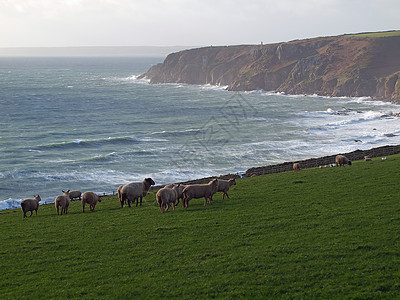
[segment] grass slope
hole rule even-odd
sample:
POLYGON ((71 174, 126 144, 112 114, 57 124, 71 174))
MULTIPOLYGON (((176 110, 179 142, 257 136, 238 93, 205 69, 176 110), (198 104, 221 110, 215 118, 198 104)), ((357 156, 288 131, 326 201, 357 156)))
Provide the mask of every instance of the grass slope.
POLYGON ((68 215, 57 216, 52 205, 41 206, 38 215, 23 220, 21 210, 0 211, 1 244, 0 251, 0 299, 47 298, 157 298, 161 297, 196 298, 216 297, 229 298, 400 298, 400 192, 399 183, 400 155, 388 157, 388 161, 356 162, 350 167, 302 170, 238 180, 238 185, 231 187, 230 200, 222 201, 220 192, 214 196, 214 205, 203 208, 203 199, 191 200, 189 209, 185 210, 179 205, 176 211, 161 214, 156 205, 154 192, 147 196, 142 207, 120 208, 117 198, 111 196, 98 204, 95 212, 82 214, 80 203, 73 202, 68 215))
POLYGON ((400 31, 396 31, 389 31, 375 32, 371 32, 354 34, 350 34, 349 36, 366 37, 378 38, 381 37, 387 37, 400 36, 400 31))

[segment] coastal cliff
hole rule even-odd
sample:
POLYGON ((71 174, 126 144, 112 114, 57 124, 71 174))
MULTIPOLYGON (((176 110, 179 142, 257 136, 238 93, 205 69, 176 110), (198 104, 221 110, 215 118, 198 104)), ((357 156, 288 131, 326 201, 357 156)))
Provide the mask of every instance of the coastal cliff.
POLYGON ((208 84, 226 86, 228 90, 237 91, 262 90, 280 92, 291 94, 316 94, 325 96, 370 97, 377 99, 400 103, 400 30, 395 32, 349 35, 308 39, 275 44, 208 47, 186 50, 168 55, 164 62, 152 67, 139 78, 149 78, 151 83, 169 83, 208 84))

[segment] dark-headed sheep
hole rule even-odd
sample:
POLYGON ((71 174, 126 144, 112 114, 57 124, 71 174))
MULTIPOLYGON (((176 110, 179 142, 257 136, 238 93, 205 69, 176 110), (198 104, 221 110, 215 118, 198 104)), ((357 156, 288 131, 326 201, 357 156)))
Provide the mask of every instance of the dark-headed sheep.
MULTIPOLYGON (((231 179, 227 180, 218 179, 218 187, 217 192, 223 192, 223 200, 225 196, 226 195, 229 200, 229 198, 228 191, 232 185, 236 185, 236 183, 235 179, 231 179)), ((211 181, 210 182, 211 184, 211 181)))
POLYGON ((200 198, 204 197, 205 201, 204 200, 204 205, 205 207, 208 199, 210 205, 212 205, 212 196, 217 192, 218 186, 218 181, 219 180, 215 179, 206 184, 195 184, 186 186, 186 187, 183 191, 183 202, 182 200, 183 207, 188 207, 188 205, 189 201, 193 198, 200 198))
POLYGON ((120 201, 121 207, 127 202, 129 207, 131 207, 130 202, 134 203, 136 199, 136 206, 138 206, 138 202, 140 197, 140 205, 142 205, 142 198, 146 196, 151 186, 155 184, 155 182, 150 178, 146 178, 141 182, 133 182, 119 187, 118 190, 118 196, 120 201))
POLYGON ((61 207, 61 216, 63 213, 67 214, 68 208, 70 203, 69 190, 67 191, 62 191, 63 193, 63 195, 58 195, 55 199, 55 207, 57 211, 58 216, 59 214, 59 207, 61 207))
POLYGON ((82 200, 81 199, 81 195, 82 195, 81 191, 76 190, 74 191, 70 191, 69 193, 70 197, 69 195, 71 201, 75 200, 76 199, 82 200))
POLYGON ((165 187, 159 190, 156 195, 156 199, 162 213, 164 212, 164 208, 166 208, 165 211, 168 211, 171 203, 173 205, 173 209, 175 212, 175 207, 177 203, 178 195, 179 185, 175 185, 171 188, 165 187))
POLYGON ((294 163, 293 166, 293 170, 298 171, 300 171, 300 164, 298 163, 294 163))
POLYGON ((344 166, 345 164, 352 165, 351 161, 345 156, 343 155, 337 155, 335 159, 336 165, 341 167, 342 165, 344 166))
POLYGON ((101 202, 101 197, 93 192, 87 191, 82 195, 82 211, 84 214, 85 204, 89 204, 90 206, 90 211, 92 211, 93 212, 97 203, 97 202, 101 202))
POLYGON ((30 216, 32 216, 34 210, 35 211, 37 216, 37 211, 39 207, 39 202, 41 201, 41 197, 38 195, 31 199, 25 199, 21 201, 21 208, 23 212, 23 218, 27 217, 26 214, 26 213, 30 211, 31 212, 30 216))

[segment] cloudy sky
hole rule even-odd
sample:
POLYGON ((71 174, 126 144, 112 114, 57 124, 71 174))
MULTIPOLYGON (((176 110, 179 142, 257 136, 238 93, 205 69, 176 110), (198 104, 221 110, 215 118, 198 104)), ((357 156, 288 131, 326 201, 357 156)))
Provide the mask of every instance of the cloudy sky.
POLYGON ((400 0, 394 0, 230 0, 70 0, 0 0, 0 47, 60 47, 83 46, 171 46, 182 45, 199 46, 266 43, 286 41, 311 37, 361 32, 400 29, 400 0))

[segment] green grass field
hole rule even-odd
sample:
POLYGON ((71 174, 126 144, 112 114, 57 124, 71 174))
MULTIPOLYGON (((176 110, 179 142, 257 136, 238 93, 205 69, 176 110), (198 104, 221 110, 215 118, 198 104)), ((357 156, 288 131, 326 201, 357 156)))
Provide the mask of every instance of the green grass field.
POLYGON ((371 37, 375 38, 382 37, 387 37, 400 36, 400 31, 385 31, 381 32, 372 32, 366 33, 352 34, 348 36, 366 37, 371 37))
POLYGON ((400 298, 400 155, 395 155, 384 161, 377 158, 370 162, 359 161, 350 166, 339 168, 307 169, 237 180, 238 184, 231 188, 229 200, 222 200, 221 192, 214 196, 214 205, 203 208, 203 199, 193 199, 187 211, 180 205, 176 210, 161 214, 155 202, 155 192, 147 196, 142 207, 121 208, 116 197, 108 197, 97 205, 95 212, 82 213, 80 202, 73 202, 67 215, 57 216, 53 205, 41 206, 37 215, 23 220, 21 210, 0 211, 1 244, 0 251, 0 299, 55 298, 97 299, 102 298, 248 298, 356 298, 361 299, 400 298))

